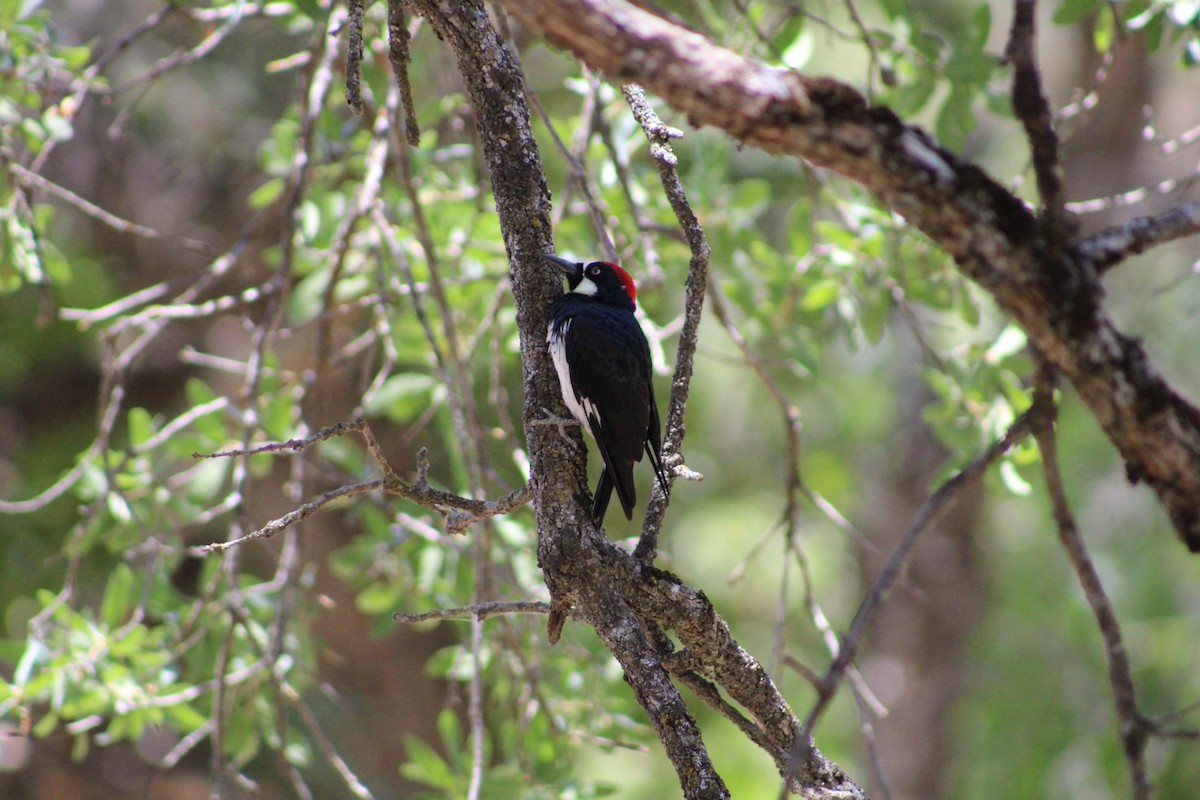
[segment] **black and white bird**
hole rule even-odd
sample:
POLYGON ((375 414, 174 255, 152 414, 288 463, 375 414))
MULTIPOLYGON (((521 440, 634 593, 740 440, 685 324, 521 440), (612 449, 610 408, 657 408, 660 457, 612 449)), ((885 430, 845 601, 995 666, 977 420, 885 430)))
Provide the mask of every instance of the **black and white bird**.
POLYGON ((646 454, 664 493, 668 487, 661 463, 661 423, 651 381, 652 365, 648 342, 634 314, 636 306, 636 285, 628 273, 616 264, 600 261, 581 263, 547 255, 565 274, 569 290, 554 301, 547 339, 566 407, 597 442, 604 465, 594 496, 593 516, 598 524, 602 523, 614 487, 627 519, 632 519, 636 495, 633 467, 646 454))

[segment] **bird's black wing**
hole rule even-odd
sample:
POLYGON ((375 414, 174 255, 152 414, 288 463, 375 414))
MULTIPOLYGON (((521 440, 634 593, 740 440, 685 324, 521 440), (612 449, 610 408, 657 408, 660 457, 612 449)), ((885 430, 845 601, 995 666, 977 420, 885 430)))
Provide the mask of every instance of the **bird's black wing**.
POLYGON ((627 517, 631 519, 637 491, 633 479, 633 464, 642 459, 651 413, 651 364, 648 344, 630 312, 631 325, 607 325, 605 318, 586 315, 575 316, 564 336, 564 346, 571 372, 571 384, 580 403, 587 413, 590 430, 598 445, 611 481, 627 517))

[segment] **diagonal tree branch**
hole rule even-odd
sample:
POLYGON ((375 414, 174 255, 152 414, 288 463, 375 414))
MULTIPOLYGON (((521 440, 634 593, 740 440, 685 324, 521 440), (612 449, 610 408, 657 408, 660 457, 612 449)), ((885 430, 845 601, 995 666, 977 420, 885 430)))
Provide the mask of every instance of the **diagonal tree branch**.
POLYGON ((1060 539, 1098 624, 1104 647, 1119 725, 1119 733, 1135 800, 1149 800, 1153 793, 1146 766, 1146 748, 1151 727, 1138 708, 1130 661, 1115 612, 1101 581, 1099 573, 1086 548, 1067 500, 1058 461, 1055 426, 1059 409, 1053 397, 1053 380, 1047 369, 1039 369, 1034 392, 1034 403, 1029 412, 1034 437, 1040 450, 1045 482, 1060 539))
MULTIPOLYGON (((680 333, 671 391, 668 401, 662 453, 668 464, 668 488, 673 486, 676 463, 686 430, 684 417, 690 386, 702 307, 707 288, 710 250, 701 225, 691 207, 677 170, 677 159, 671 149, 670 140, 683 134, 661 122, 640 86, 630 85, 621 88, 623 95, 651 143, 650 152, 658 169, 662 185, 692 254, 686 280, 684 321, 680 333)), ((656 483, 652 488, 641 535, 634 556, 646 563, 652 563, 657 553, 657 538, 670 496, 664 496, 656 483)))
POLYGON ((1053 127, 1053 116, 1042 88, 1035 52, 1035 32, 1036 0, 1015 0, 1014 13, 1006 55, 1014 69, 1012 103, 1015 114, 1024 126, 1030 145, 1038 188, 1046 214, 1050 217, 1061 215, 1064 202, 1063 172, 1058 153, 1058 138, 1053 127))
POLYGON ((1098 273, 1103 273, 1132 255, 1139 254, 1155 246, 1177 239, 1200 233, 1200 202, 1188 202, 1159 215, 1138 217, 1122 224, 1111 227, 1090 236, 1076 244, 1076 250, 1083 259, 1087 260, 1098 273))
POLYGON ((1024 330, 1033 346, 1072 384, 1125 461, 1128 479, 1152 486, 1188 549, 1200 553, 1200 411, 1175 392, 1154 368, 1140 342, 1118 331, 1102 305, 1103 291, 1092 265, 1070 245, 1056 248, 1057 230, 1035 217, 1023 203, 977 167, 938 146, 925 132, 903 123, 887 108, 869 107, 859 91, 837 81, 768 66, 715 45, 710 39, 619 0, 501 0, 502 4, 557 45, 567 47, 591 67, 619 83, 639 82, 697 123, 717 126, 745 143, 773 153, 797 156, 858 181, 955 259, 960 271, 990 293, 1000 308, 1024 330))

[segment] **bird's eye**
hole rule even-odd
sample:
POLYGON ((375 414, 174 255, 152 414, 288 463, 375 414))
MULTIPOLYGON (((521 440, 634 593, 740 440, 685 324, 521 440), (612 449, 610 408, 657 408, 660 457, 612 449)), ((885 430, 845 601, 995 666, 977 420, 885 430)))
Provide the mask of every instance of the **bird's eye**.
POLYGON ((592 266, 587 269, 587 275, 590 277, 597 277, 600 273, 600 268, 597 266, 592 266))

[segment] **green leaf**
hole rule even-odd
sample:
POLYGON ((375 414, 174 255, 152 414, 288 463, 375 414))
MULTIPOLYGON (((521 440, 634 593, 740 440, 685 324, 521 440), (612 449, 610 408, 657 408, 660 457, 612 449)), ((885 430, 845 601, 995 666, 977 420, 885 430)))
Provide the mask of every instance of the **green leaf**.
POLYGON ((804 68, 809 62, 813 55, 815 47, 815 37, 811 30, 805 30, 800 32, 781 55, 782 63, 792 69, 799 70, 804 68))
MULTIPOLYGON (((190 733, 205 725, 208 719, 206 715, 198 711, 187 703, 181 703, 169 706, 164 709, 166 718, 174 729, 183 733, 190 733)), ((176 685, 171 688, 175 691, 182 691, 191 687, 176 685)))
POLYGON ((806 311, 817 311, 825 308, 837 300, 841 290, 840 282, 830 279, 821 279, 810 285, 804 293, 800 306, 806 311))
POLYGON ((1200 63, 1200 40, 1194 39, 1186 44, 1184 49, 1183 62, 1187 67, 1195 66, 1200 63))
POLYGON ((906 4, 905 0, 880 0, 880 5, 883 10, 890 20, 895 20, 906 12, 906 4))
POLYGON ((280 392, 269 398, 261 413, 261 424, 264 431, 270 437, 281 440, 290 438, 291 432, 294 428, 295 405, 289 392, 280 392))
POLYGON ((227 718, 225 735, 222 741, 223 748, 228 756, 236 761, 247 762, 258 752, 262 744, 262 738, 256 724, 250 708, 242 707, 241 712, 232 714, 227 718))
POLYGON ((132 512, 126 500, 121 495, 113 491, 109 491, 104 498, 109 512, 113 519, 122 524, 128 524, 132 519, 132 512))
POLYGON ((1195 24, 1200 15, 1200 0, 1174 0, 1169 3, 1166 10, 1175 24, 1181 28, 1195 24))
POLYGON ((76 46, 59 48, 58 54, 63 61, 66 68, 73 71, 81 70, 86 66, 92 55, 92 51, 90 47, 86 45, 80 45, 76 46))
POLYGON ((886 329, 886 325, 892 305, 890 298, 882 292, 874 292, 867 300, 860 313, 860 321, 864 335, 870 344, 878 344, 881 340, 886 329))
POLYGON ((429 406, 433 390, 436 385, 435 379, 429 375, 421 373, 403 373, 389 377, 377 391, 364 398, 364 407, 368 414, 378 415, 382 414, 397 422, 406 422, 414 420, 429 406))
POLYGON ((449 766, 433 748, 423 741, 412 735, 405 738, 405 745, 409 760, 399 767, 400 774, 404 777, 430 787, 450 792, 458 788, 458 781, 449 766))
POLYGON ((933 96, 937 88, 937 83, 932 73, 926 70, 922 70, 913 79, 895 88, 888 96, 888 104, 902 117, 912 116, 921 110, 933 96))
MULTIPOLYGON (((30 638, 13 675, 13 683, 18 686, 25 686, 31 677, 33 669, 43 655, 47 654, 46 647, 40 640, 30 638)), ((48 603, 43 602, 41 606, 46 607, 48 603)), ((52 596, 50 602, 54 601, 52 596)))
POLYGON ((1007 325, 985 353, 985 362, 989 364, 997 364, 1023 350, 1027 342, 1027 338, 1023 330, 1014 325, 1007 325))
POLYGON ((284 758, 290 763, 298 767, 305 767, 310 765, 312 758, 312 751, 310 743, 306 740, 301 732, 294 727, 290 727, 288 731, 288 740, 283 749, 284 758))
POLYGON ((1027 496, 1032 492, 1032 488, 1030 484, 1022 478, 1013 463, 1008 460, 1003 460, 999 467, 999 475, 1004 486, 1013 494, 1019 496, 1027 496))
POLYGON ((912 36, 911 43, 916 50, 923 56, 930 61, 936 62, 940 59, 942 51, 945 46, 945 41, 938 35, 934 33, 923 31, 918 31, 912 36))
POLYGON ((330 279, 329 272, 322 270, 317 270, 306 276, 298 282, 292 291, 289 300, 289 312, 293 319, 299 322, 305 322, 313 319, 320 313, 324 295, 330 279))
POLYGON ((100 621, 110 628, 115 628, 127 619, 141 592, 141 579, 124 563, 118 563, 109 577, 100 608, 100 621))
POLYGON ((404 587, 395 581, 385 580, 380 580, 372 583, 356 595, 355 602, 357 608, 365 614, 372 615, 395 611, 399 607, 404 587))
POLYGON ((325 16, 328 12, 323 9, 319 0, 292 0, 294 6, 304 15, 315 21, 323 20, 325 16))
POLYGON ((981 51, 986 45, 991 30, 991 6, 987 3, 980 3, 972 16, 970 25, 968 29, 970 37, 968 42, 972 50, 981 51))
POLYGON ((281 178, 270 178, 251 193, 247 199, 247 203, 250 208, 260 210, 269 206, 281 195, 285 185, 281 178))
POLYGON ((224 486, 229 472, 232 468, 233 460, 226 458, 213 458, 202 460, 193 470, 186 488, 186 497, 193 502, 204 504, 213 501, 224 486))
POLYGON ((59 719, 57 714, 50 712, 41 718, 33 727, 33 733, 35 737, 44 738, 54 731, 58 724, 59 719))
POLYGON ((1093 43, 1097 53, 1106 53, 1111 48, 1116 30, 1116 22, 1114 14, 1098 14, 1093 33, 1093 43))
POLYGON ((463 737, 459 717, 455 710, 447 708, 438 713, 437 726, 440 740, 452 760, 462 747, 463 737))
POLYGON ((964 145, 967 135, 976 127, 976 121, 972 108, 972 93, 955 88, 945 102, 938 116, 936 130, 938 140, 951 150, 960 151, 964 145))
POLYGON ((1145 38, 1147 48, 1152 52, 1157 51, 1161 46, 1166 24, 1166 13, 1160 10, 1156 13, 1150 15, 1142 29, 1143 34, 1145 38))
POLYGON ((133 407, 128 414, 128 429, 130 446, 135 448, 143 444, 154 435, 155 431, 152 416, 144 407, 133 407))
POLYGON ((953 84, 962 85, 981 85, 987 82, 995 69, 997 63, 995 57, 983 51, 977 50, 956 50, 945 65, 945 75, 953 84))
POLYGON ((1099 0, 1063 0, 1054 14, 1052 19, 1055 24, 1062 26, 1075 24, 1094 12, 1099 7, 1099 0))

